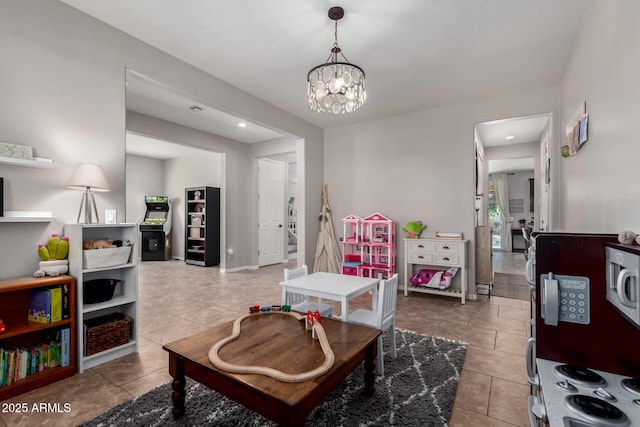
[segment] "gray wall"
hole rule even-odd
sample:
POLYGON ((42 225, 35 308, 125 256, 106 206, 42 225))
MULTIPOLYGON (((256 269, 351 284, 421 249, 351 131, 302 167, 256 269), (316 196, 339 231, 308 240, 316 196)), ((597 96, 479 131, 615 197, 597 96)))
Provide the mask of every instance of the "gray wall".
POLYGON ((589 140, 584 144, 575 157, 561 159, 556 154, 555 159, 560 175, 552 175, 552 180, 559 176, 560 186, 561 228, 568 231, 611 232, 630 230, 640 234, 640 193, 637 186, 640 181, 640 168, 637 163, 640 156, 640 145, 638 141, 638 118, 640 114, 640 60, 638 49, 640 43, 640 2, 633 0, 591 1, 564 78, 561 92, 563 128, 580 103, 585 102, 589 118, 589 140))
MULTIPOLYGON (((323 131, 267 103, 57 1, 45 0, 16 1, 0 0, 0 50, 3 56, 0 71, 0 141, 33 146, 38 156, 55 159, 57 167, 53 169, 36 169, 1 165, 0 173, 5 179, 6 209, 20 211, 52 211, 57 221, 50 225, 30 225, 0 224, 0 240, 12 242, 11 250, 0 250, 0 277, 12 277, 31 274, 37 267, 36 245, 42 242, 51 231, 61 231, 64 223, 75 222, 81 193, 65 189, 66 182, 77 162, 99 163, 104 169, 112 191, 97 195, 99 210, 116 209, 120 218, 125 209, 125 68, 129 68, 188 93, 196 93, 204 100, 242 114, 249 119, 275 127, 305 140, 305 155, 312 166, 305 169, 305 191, 318 191, 322 184, 323 131)), ((243 214, 249 205, 250 179, 245 176, 245 160, 226 170, 226 182, 239 186, 233 192, 230 187, 227 211, 227 244, 235 246, 237 255, 231 266, 248 265, 249 234, 243 214)), ((310 197, 306 211, 314 217, 320 208, 320 201, 310 197)), ((309 263, 313 258, 314 240, 306 242, 309 263)))

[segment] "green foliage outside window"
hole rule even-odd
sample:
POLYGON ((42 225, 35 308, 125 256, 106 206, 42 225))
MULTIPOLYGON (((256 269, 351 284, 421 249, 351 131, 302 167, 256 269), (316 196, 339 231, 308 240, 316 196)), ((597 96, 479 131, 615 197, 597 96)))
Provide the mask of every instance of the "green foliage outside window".
POLYGON ((488 207, 488 216, 491 218, 500 218, 501 214, 501 212, 498 204, 490 204, 488 207))

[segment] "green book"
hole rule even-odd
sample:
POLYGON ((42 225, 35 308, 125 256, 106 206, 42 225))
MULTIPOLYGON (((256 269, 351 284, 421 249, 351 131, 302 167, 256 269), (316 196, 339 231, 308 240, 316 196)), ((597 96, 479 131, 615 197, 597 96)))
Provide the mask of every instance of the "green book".
POLYGON ((6 384, 5 379, 6 367, 6 363, 5 365, 6 360, 5 355, 6 353, 4 349, 0 348, 0 386, 5 386, 6 384))

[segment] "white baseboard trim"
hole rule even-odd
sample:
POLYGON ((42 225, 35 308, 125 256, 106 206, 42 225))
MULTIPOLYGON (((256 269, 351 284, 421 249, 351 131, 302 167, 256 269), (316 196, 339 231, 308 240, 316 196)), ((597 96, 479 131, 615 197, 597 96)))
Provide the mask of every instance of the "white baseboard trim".
POLYGON ((221 272, 219 273, 222 273, 235 272, 245 270, 255 270, 259 269, 259 266, 241 266, 239 267, 227 268, 218 270, 221 272))

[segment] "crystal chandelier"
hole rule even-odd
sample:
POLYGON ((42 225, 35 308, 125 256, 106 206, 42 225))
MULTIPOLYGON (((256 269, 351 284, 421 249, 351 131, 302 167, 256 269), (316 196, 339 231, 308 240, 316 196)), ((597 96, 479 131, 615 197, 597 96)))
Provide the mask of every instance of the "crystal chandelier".
POLYGON ((328 12, 329 18, 335 21, 335 40, 329 56, 323 64, 316 66, 309 71, 307 76, 308 86, 308 102, 311 109, 317 112, 325 112, 335 114, 351 113, 362 107, 366 99, 364 70, 358 66, 350 63, 341 51, 338 45, 337 27, 338 21, 345 15, 342 7, 331 7, 328 12))

